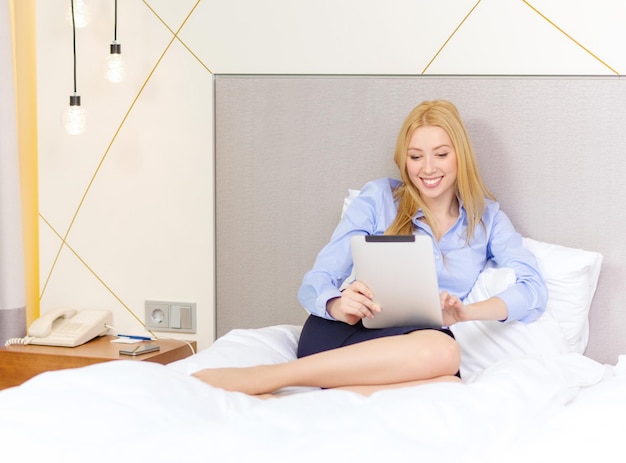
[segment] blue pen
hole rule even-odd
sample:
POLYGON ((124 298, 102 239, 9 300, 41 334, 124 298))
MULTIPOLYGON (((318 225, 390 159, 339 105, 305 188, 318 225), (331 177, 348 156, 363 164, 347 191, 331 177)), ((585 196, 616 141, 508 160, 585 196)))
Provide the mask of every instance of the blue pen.
POLYGON ((143 340, 147 341, 151 341, 152 339, 151 337, 139 336, 135 335, 117 334, 116 336, 130 339, 143 340))

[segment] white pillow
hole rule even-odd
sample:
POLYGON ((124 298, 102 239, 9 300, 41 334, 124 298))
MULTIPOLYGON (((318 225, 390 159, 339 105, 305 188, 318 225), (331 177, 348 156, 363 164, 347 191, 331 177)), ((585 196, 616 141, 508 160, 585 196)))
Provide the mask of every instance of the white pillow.
MULTIPOLYGON (((471 381, 474 376, 490 366, 504 360, 527 355, 549 356, 567 353, 568 347, 558 323, 550 311, 546 311, 534 322, 527 324, 517 321, 504 323, 497 321, 471 321, 452 325, 451 329, 460 345, 462 353, 461 370, 461 376, 467 381, 471 381)), ((487 299, 510 286, 515 280, 515 275, 513 269, 507 268, 487 268, 481 274, 465 302, 470 303, 487 299)))
POLYGON ((254 329, 234 329, 218 339, 208 348, 203 350, 192 356, 167 364, 171 367, 186 374, 190 374, 205 368, 234 367, 243 367, 256 365, 282 363, 296 359, 297 348, 301 327, 290 325, 277 325, 254 329))
MULTIPOLYGON (((499 361, 509 358, 528 354, 547 356, 564 353, 584 353, 588 340, 588 313, 597 284, 603 256, 598 253, 541 242, 524 237, 524 245, 534 253, 548 289, 548 300, 546 310, 538 320, 529 324, 518 322, 476 321, 456 324, 451 327, 462 349, 461 375, 468 378, 499 361)), ((514 270, 506 268, 486 268, 480 276, 465 302, 474 302, 486 299, 505 289, 515 281, 514 270)))
POLYGON ((348 194, 344 199, 341 215, 342 217, 350 204, 353 199, 360 193, 360 190, 358 190, 348 189, 348 194))
POLYGON ((547 311, 551 312, 558 323, 565 337, 570 352, 583 353, 587 346, 589 333, 589 323, 588 316, 590 308, 597 286, 603 260, 602 254, 594 252, 537 241, 530 238, 524 238, 524 246, 535 254, 541 271, 548 288, 549 296, 547 306, 547 311))

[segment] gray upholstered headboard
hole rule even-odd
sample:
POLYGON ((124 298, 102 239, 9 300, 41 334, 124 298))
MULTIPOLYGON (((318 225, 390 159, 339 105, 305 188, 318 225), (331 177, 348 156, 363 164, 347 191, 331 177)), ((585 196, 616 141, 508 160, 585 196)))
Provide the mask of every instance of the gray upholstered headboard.
POLYGON ((310 268, 317 252, 326 243, 340 216, 342 201, 348 189, 359 189, 366 181, 383 176, 398 176, 391 157, 399 125, 415 105, 426 99, 444 98, 455 102, 469 129, 484 179, 520 232, 534 239, 603 253, 603 268, 591 312, 590 340, 587 355, 601 362, 614 363, 619 353, 626 353, 626 310, 624 302, 626 283, 626 159, 626 81, 620 77, 518 77, 240 76, 216 75, 216 169, 217 335, 221 335, 233 328, 247 328, 286 323, 301 324, 306 316, 295 295, 303 274, 310 268))

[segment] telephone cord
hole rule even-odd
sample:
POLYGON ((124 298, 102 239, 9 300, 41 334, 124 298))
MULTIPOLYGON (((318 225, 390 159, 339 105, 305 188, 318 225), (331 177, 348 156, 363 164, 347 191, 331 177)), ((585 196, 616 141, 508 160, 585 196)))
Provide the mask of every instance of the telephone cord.
POLYGON ((25 345, 30 344, 30 342, 35 338, 28 336, 20 338, 21 337, 16 337, 10 338, 6 340, 4 345, 6 346, 15 345, 25 345))

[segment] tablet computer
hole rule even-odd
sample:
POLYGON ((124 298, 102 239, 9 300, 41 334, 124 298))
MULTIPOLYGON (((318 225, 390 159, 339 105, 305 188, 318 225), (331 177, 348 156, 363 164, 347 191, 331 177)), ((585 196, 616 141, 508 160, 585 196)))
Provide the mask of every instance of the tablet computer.
POLYGON ((426 328, 441 328, 443 323, 439 295, 438 283, 431 237, 424 235, 359 235, 351 237, 351 246, 355 278, 366 284, 374 294, 374 300, 383 310, 372 319, 363 318, 363 325, 368 328, 384 328, 394 326, 418 326, 426 328))

